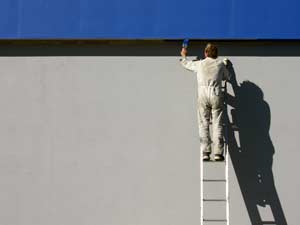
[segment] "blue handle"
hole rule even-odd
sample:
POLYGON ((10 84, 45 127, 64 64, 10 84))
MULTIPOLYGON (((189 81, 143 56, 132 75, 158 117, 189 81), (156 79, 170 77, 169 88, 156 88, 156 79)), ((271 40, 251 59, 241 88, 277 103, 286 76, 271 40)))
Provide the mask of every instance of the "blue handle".
POLYGON ((189 43, 189 39, 184 39, 183 43, 182 44, 182 48, 187 48, 189 43))

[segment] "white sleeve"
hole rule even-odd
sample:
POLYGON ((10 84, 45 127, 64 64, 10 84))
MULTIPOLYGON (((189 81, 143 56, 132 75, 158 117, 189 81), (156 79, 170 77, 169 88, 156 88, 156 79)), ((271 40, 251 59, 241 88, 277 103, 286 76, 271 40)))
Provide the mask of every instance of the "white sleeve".
POLYGON ((197 67, 200 61, 194 61, 188 60, 185 58, 181 58, 180 63, 181 61, 181 65, 186 69, 194 72, 197 72, 197 67))

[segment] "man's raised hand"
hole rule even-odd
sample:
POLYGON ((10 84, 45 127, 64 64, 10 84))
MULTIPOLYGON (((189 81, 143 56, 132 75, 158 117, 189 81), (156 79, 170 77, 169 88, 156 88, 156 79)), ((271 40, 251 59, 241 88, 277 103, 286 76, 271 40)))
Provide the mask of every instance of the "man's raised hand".
POLYGON ((187 49, 186 48, 182 48, 181 53, 181 55, 184 59, 187 55, 187 49))

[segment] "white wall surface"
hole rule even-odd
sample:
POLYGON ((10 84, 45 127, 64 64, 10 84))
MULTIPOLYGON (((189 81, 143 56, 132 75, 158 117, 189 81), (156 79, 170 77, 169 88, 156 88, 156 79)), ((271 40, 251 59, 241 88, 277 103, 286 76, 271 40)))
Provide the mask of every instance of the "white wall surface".
MULTIPOLYGON (((196 76, 182 68, 178 62, 179 57, 174 55, 150 56, 145 55, 111 56, 24 56, 9 57, 4 55, 0 58, 0 138, 0 223, 7 225, 178 225, 186 224, 195 225, 200 223, 199 147, 196 108, 196 76)), ((239 91, 240 99, 236 110, 240 126, 240 142, 242 153, 238 154, 234 139, 231 143, 230 184, 231 224, 260 224, 254 205, 264 221, 274 221, 278 224, 298 225, 299 218, 298 208, 300 183, 298 176, 300 153, 298 149, 300 116, 299 93, 299 74, 300 56, 248 56, 230 55, 230 46, 222 48, 233 63, 238 83, 250 80, 253 84, 239 91), (264 177, 261 182, 253 178, 259 174, 264 177), (264 100, 258 96, 262 91, 264 95, 264 100), (267 127, 270 119, 270 131, 267 127)), ((222 216, 222 208, 213 213, 212 208, 207 212, 209 216, 222 216)), ((210 195, 215 190, 223 190, 219 187, 210 187, 210 195)), ((164 46, 156 46, 158 52, 164 46)))

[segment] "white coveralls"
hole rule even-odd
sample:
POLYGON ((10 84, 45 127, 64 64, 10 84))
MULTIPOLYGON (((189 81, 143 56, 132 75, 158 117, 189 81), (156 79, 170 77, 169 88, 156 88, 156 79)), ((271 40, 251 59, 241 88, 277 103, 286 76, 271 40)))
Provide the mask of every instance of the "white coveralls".
POLYGON ((182 66, 187 69, 196 73, 197 73, 198 91, 198 106, 197 111, 199 132, 200 142, 200 151, 204 154, 211 154, 211 143, 213 143, 214 154, 223 154, 224 147, 222 119, 223 115, 223 94, 221 88, 222 84, 222 80, 229 79, 229 73, 223 61, 219 59, 214 59, 207 56, 205 59, 197 61, 192 61, 182 57, 181 62, 182 66), (210 138, 209 125, 210 117, 212 121, 212 138, 210 138))

